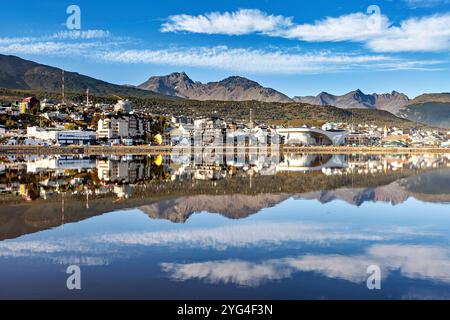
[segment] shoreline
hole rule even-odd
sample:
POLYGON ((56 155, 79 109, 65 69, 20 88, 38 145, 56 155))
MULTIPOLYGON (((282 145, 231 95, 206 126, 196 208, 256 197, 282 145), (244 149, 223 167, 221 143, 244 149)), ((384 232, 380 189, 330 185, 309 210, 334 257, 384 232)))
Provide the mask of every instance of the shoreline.
MULTIPOLYGON (((110 147, 98 146, 79 146, 57 147, 27 146, 0 146, 0 155, 103 155, 107 154, 118 155, 151 155, 170 154, 174 152, 199 152, 212 151, 219 147, 183 147, 159 146, 114 146, 110 147)), ((450 148, 436 147, 396 148, 398 147, 350 147, 324 146, 302 147, 280 146, 279 151, 281 153, 328 154, 426 154, 450 154, 450 148)), ((261 148, 255 147, 234 147, 234 151, 245 149, 245 152, 250 153, 262 150, 261 148)), ((266 151, 270 153, 271 149, 269 146, 266 151)), ((217 153, 228 153, 226 152, 215 152, 217 153)))

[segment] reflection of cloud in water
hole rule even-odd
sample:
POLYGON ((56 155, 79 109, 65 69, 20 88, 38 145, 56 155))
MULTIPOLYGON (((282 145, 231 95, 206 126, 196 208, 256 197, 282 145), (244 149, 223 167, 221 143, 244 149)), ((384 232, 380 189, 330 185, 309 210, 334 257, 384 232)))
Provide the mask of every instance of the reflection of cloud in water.
POLYGON ((436 235, 416 228, 402 227, 369 229, 361 228, 355 230, 346 225, 296 222, 289 221, 276 223, 271 221, 265 222, 250 222, 217 227, 147 232, 135 232, 96 234, 74 239, 70 238, 54 238, 50 237, 44 240, 31 240, 19 239, 0 242, 0 257, 36 256, 76 256, 87 255, 108 257, 129 256, 129 250, 121 247, 136 246, 173 246, 177 248, 188 247, 194 247, 202 249, 208 249, 224 250, 230 248, 255 246, 260 247, 270 246, 271 247, 284 245, 288 243, 305 243, 319 245, 331 245, 337 243, 368 241, 366 242, 379 242, 398 239, 413 239, 418 236, 429 235, 436 235))
POLYGON ((171 274, 171 278, 176 281, 185 281, 191 279, 201 279, 213 284, 222 283, 232 283, 244 286, 249 286, 256 287, 263 281, 276 280, 290 277, 292 270, 286 267, 283 263, 272 260, 260 263, 256 263, 234 260, 227 260, 225 261, 184 264, 165 263, 161 264, 162 270, 171 274))
POLYGON ((51 260, 57 264, 64 265, 69 265, 90 266, 106 266, 110 264, 108 259, 102 257, 86 256, 58 256, 60 257, 55 257, 51 260))
POLYGON ((237 260, 211 261, 188 264, 166 263, 161 264, 161 269, 169 274, 174 281, 184 281, 193 279, 202 280, 211 283, 221 283, 255 287, 267 281, 278 280, 291 277, 295 272, 316 272, 329 278, 340 279, 355 283, 365 283, 368 277, 366 273, 367 267, 374 264, 380 266, 383 278, 387 278, 390 272, 398 270, 402 276, 413 279, 432 280, 450 284, 450 250, 445 248, 426 246, 388 245, 374 245, 367 250, 366 254, 355 256, 329 255, 310 255, 269 260, 256 263, 237 260))
POLYGON ((21 241, 19 240, 0 242, 0 257, 30 257, 47 259, 57 264, 66 265, 95 266, 104 266, 109 265, 109 258, 103 257, 101 255, 107 256, 114 252, 105 248, 93 248, 88 246, 86 242, 83 245, 82 240, 69 241, 59 240, 60 241, 50 240, 27 241, 21 241), (92 256, 85 256, 89 254, 92 256))
POLYGON ((382 261, 386 268, 391 269, 399 269, 405 277, 416 279, 434 279, 449 283, 450 283, 450 249, 446 249, 438 247, 426 246, 413 246, 391 245, 379 245, 371 247, 368 251, 368 255, 382 261))
POLYGON ((394 235, 389 235, 384 232, 377 234, 373 232, 353 232, 344 226, 340 227, 336 225, 306 224, 301 224, 289 222, 278 223, 270 222, 260 222, 256 223, 252 223, 212 228, 207 228, 187 230, 177 230, 154 232, 111 234, 99 236, 94 240, 100 242, 131 245, 179 245, 201 247, 211 247, 217 249, 225 249, 229 247, 243 247, 253 245, 263 246, 266 245, 275 245, 287 242, 326 243, 341 241, 381 241, 387 239, 394 235))
POLYGON ((46 240, 40 241, 22 241, 19 240, 15 241, 6 241, 0 243, 0 256, 25 256, 31 253, 40 254, 38 253, 47 254, 54 253, 63 251, 68 249, 67 248, 58 243, 51 241, 46 240))

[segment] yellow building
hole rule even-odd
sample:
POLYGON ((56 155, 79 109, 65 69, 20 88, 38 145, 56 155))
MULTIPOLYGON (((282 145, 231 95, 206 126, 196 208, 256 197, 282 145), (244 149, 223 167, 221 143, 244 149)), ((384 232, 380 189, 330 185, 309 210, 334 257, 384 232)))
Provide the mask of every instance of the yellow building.
POLYGON ((20 105, 19 110, 20 114, 26 114, 28 110, 28 103, 24 102, 21 102, 20 105))

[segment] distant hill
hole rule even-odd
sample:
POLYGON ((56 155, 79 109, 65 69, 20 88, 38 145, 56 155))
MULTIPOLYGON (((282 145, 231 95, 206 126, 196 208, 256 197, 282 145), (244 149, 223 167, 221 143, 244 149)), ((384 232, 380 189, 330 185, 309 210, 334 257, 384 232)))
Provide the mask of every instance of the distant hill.
POLYGON ((427 102, 414 104, 408 106, 404 109, 399 112, 399 116, 417 122, 427 124, 433 126, 444 128, 450 128, 450 103, 436 102, 427 102))
POLYGON ((450 93, 426 93, 428 94, 423 94, 418 96, 412 100, 410 101, 409 105, 431 102, 448 103, 450 103, 450 93))
POLYGON ((395 114, 405 106, 411 100, 404 94, 393 91, 392 93, 380 94, 365 94, 359 89, 340 96, 338 96, 323 92, 316 96, 294 97, 294 101, 324 106, 328 105, 337 107, 343 109, 351 109, 355 108, 364 109, 374 109, 387 111, 395 114))
POLYGON ((266 88, 255 82, 245 78, 236 76, 230 77, 218 82, 212 82, 204 84, 199 82, 195 82, 188 77, 183 71, 182 73, 175 73, 165 76, 152 77, 138 87, 142 89, 149 90, 171 96, 197 100, 244 101, 248 101, 252 100, 266 102, 291 102, 292 100, 287 96, 271 88, 266 88))
MULTIPOLYGON (((40 64, 14 56, 4 55, 0 55, 0 87, 10 89, 34 90, 38 91, 57 92, 61 92, 62 76, 62 69, 40 64)), ((157 93, 128 86, 117 85, 79 74, 78 73, 65 71, 65 90, 68 92, 78 93, 85 92, 88 87, 92 95, 107 96, 114 95, 126 96, 149 97, 162 97, 162 95, 157 93)))
POLYGON ((413 99, 403 108, 398 112, 398 116, 417 122, 444 128, 450 128, 450 93, 432 93, 428 94, 423 94, 413 99))
POLYGON ((385 94, 365 94, 360 90, 356 90, 341 96, 338 96, 323 92, 317 96, 294 97, 295 101, 309 104, 325 106, 334 106, 343 109, 353 109, 382 110, 387 111, 399 117, 415 122, 435 127, 450 128, 450 93, 437 93, 423 94, 411 100, 404 94, 395 91, 385 94))

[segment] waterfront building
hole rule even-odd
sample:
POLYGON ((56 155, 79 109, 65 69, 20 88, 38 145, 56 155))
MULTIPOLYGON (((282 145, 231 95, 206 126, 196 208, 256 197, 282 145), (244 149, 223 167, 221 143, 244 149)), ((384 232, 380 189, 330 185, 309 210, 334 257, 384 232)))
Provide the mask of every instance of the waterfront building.
POLYGON ((300 127, 298 128, 279 128, 275 131, 283 138, 285 144, 292 144, 304 146, 331 145, 337 146, 345 144, 345 139, 349 132, 342 130, 331 130, 327 131, 316 128, 300 127))
POLYGON ((353 132, 349 134, 348 134, 345 139, 345 143, 346 145, 355 146, 375 146, 380 144, 381 139, 381 135, 377 132, 353 132))
POLYGON ((102 118, 98 120, 97 137, 99 139, 110 139, 125 138, 129 136, 128 130, 129 128, 129 123, 128 118, 124 117, 114 116, 107 116, 102 118))
POLYGON ((181 115, 183 116, 172 116, 171 118, 171 122, 176 125, 180 125, 187 126, 194 125, 194 119, 190 117, 185 116, 181 115))
POLYGON ((191 142, 192 132, 188 130, 187 131, 183 125, 179 125, 179 126, 174 128, 170 128, 167 133, 169 133, 168 134, 164 136, 169 138, 169 140, 164 142, 166 143, 164 144, 175 146, 183 145, 184 146, 190 146, 191 142))
POLYGON ((398 146, 406 145, 406 146, 410 144, 412 141, 411 136, 409 135, 402 134, 400 135, 392 135, 384 136, 381 141, 384 146, 393 146, 400 145, 398 146))
POLYGON ((134 114, 120 115, 104 115, 99 119, 97 129, 97 139, 124 139, 131 138, 135 140, 141 140, 145 138, 147 125, 146 121, 142 118, 134 114))
POLYGON ((212 117, 210 118, 202 118, 194 120, 194 134, 193 132, 194 140, 194 144, 199 146, 200 145, 205 146, 215 144, 223 144, 226 135, 226 131, 227 125, 223 118, 216 117, 212 117))
POLYGON ((96 133, 93 131, 69 130, 48 129, 44 129, 39 127, 27 127, 27 139, 38 139, 44 141, 50 141, 58 144, 65 145, 69 145, 73 144, 80 145, 85 145, 92 144, 96 142, 96 133))

